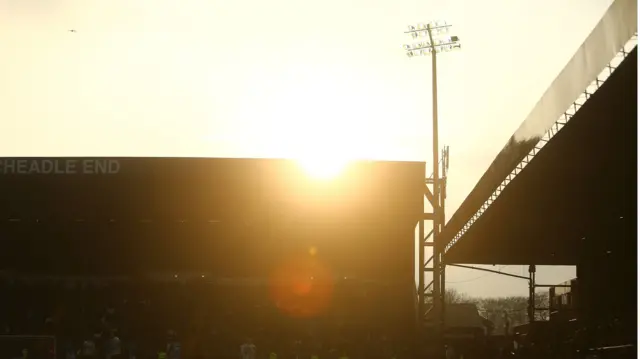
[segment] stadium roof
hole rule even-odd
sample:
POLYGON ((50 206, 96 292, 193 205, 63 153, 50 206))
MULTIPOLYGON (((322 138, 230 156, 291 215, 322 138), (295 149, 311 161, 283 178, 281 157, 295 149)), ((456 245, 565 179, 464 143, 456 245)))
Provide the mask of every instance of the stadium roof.
MULTIPOLYGON (((571 265, 577 264, 579 241, 585 238, 603 235, 603 228, 609 228, 608 235, 628 235, 636 216, 637 154, 636 150, 637 106, 637 52, 635 48, 609 78, 588 100, 559 131, 555 124, 540 124, 562 104, 567 92, 575 91, 574 81, 579 87, 595 65, 588 66, 589 50, 597 57, 613 48, 610 43, 625 43, 637 28, 637 1, 617 0, 571 62, 548 91, 531 115, 513 136, 445 227, 443 236, 449 247, 444 259, 449 263, 571 265), (543 129, 542 134, 553 127, 556 134, 539 149, 542 136, 523 137, 523 130, 543 129), (522 168, 524 159, 529 159, 526 167, 522 168), (512 174, 517 167, 519 171, 516 177, 512 174), (505 187, 503 181, 508 178, 510 182, 505 187), (537 155, 528 157, 533 149, 537 155), (593 46, 604 43, 609 46, 593 46)), ((550 116, 552 121, 561 116, 550 116)))
POLYGON ((577 265, 579 240, 590 237, 603 226, 612 228, 628 224, 636 220, 636 176, 637 83, 636 50, 603 86, 578 112, 575 116, 533 159, 508 185, 500 195, 451 248, 445 256, 450 263, 577 265))

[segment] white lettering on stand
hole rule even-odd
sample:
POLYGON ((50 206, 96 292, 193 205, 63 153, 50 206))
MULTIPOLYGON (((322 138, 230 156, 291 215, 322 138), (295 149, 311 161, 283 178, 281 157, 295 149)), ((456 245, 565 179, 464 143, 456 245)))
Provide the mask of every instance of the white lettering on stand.
POLYGON ((94 175, 113 174, 119 173, 121 168, 119 160, 101 159, 85 159, 81 160, 75 159, 0 159, 0 175, 20 175, 43 174, 90 174, 94 175))

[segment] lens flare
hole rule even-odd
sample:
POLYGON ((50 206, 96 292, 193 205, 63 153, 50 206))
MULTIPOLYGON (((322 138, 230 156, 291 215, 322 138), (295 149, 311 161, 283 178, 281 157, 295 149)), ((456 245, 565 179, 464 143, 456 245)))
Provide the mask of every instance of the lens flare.
POLYGON ((324 313, 327 308, 331 303, 333 294, 333 277, 329 269, 323 265, 315 258, 304 253, 285 262, 271 273, 269 286, 270 298, 280 311, 289 316, 300 318, 309 318, 316 317, 324 313))

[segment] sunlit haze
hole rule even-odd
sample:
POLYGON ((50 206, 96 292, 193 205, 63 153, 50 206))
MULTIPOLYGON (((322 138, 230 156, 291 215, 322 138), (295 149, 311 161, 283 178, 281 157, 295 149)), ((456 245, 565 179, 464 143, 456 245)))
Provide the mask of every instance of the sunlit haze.
MULTIPOLYGON (((345 0, 306 1, 126 0, 0 0, 0 108, 1 156, 188 156, 296 158, 319 179, 333 176, 347 161, 356 158, 431 161, 431 106, 430 63, 428 58, 407 59, 401 46, 412 41, 403 34, 407 25, 422 21, 446 20, 454 25, 452 34, 460 36, 464 49, 439 56, 440 142, 451 147, 447 215, 452 215, 502 147, 605 12, 612 1, 552 0, 423 1, 411 0, 383 1, 345 0)), ((476 296, 527 294, 526 282, 462 269, 449 269, 447 277, 451 286, 476 296)), ((575 275, 573 268, 542 268, 538 273, 539 282, 558 283, 575 275)), ((505 271, 520 274, 522 267, 499 267, 505 271)))

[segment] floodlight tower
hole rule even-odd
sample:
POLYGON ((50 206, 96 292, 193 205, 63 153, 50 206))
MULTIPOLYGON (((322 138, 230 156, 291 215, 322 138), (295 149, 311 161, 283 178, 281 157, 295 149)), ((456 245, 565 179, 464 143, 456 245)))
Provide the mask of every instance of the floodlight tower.
POLYGON ((433 213, 425 213, 423 219, 419 221, 419 236, 421 243, 419 247, 419 283, 418 288, 420 324, 425 324, 427 318, 435 319, 435 324, 440 329, 444 329, 444 286, 445 268, 443 261, 444 248, 440 240, 440 234, 445 223, 444 206, 444 201, 446 194, 446 172, 448 168, 448 148, 444 149, 442 160, 439 155, 438 128, 437 75, 437 54, 460 49, 461 47, 458 36, 448 36, 451 25, 444 22, 432 22, 409 27, 405 33, 411 35, 415 39, 425 37, 425 41, 415 43, 411 45, 404 45, 408 57, 431 55, 432 73, 432 88, 433 160, 433 176, 425 179, 425 196, 433 209, 433 213), (425 236, 425 221, 432 221, 432 231, 425 236), (431 247, 433 251, 432 257, 425 261, 425 247, 431 247), (432 281, 427 284, 425 280, 425 273, 432 273, 432 281), (432 184, 433 192, 428 186, 432 184), (439 167, 442 163, 442 173, 439 167))

